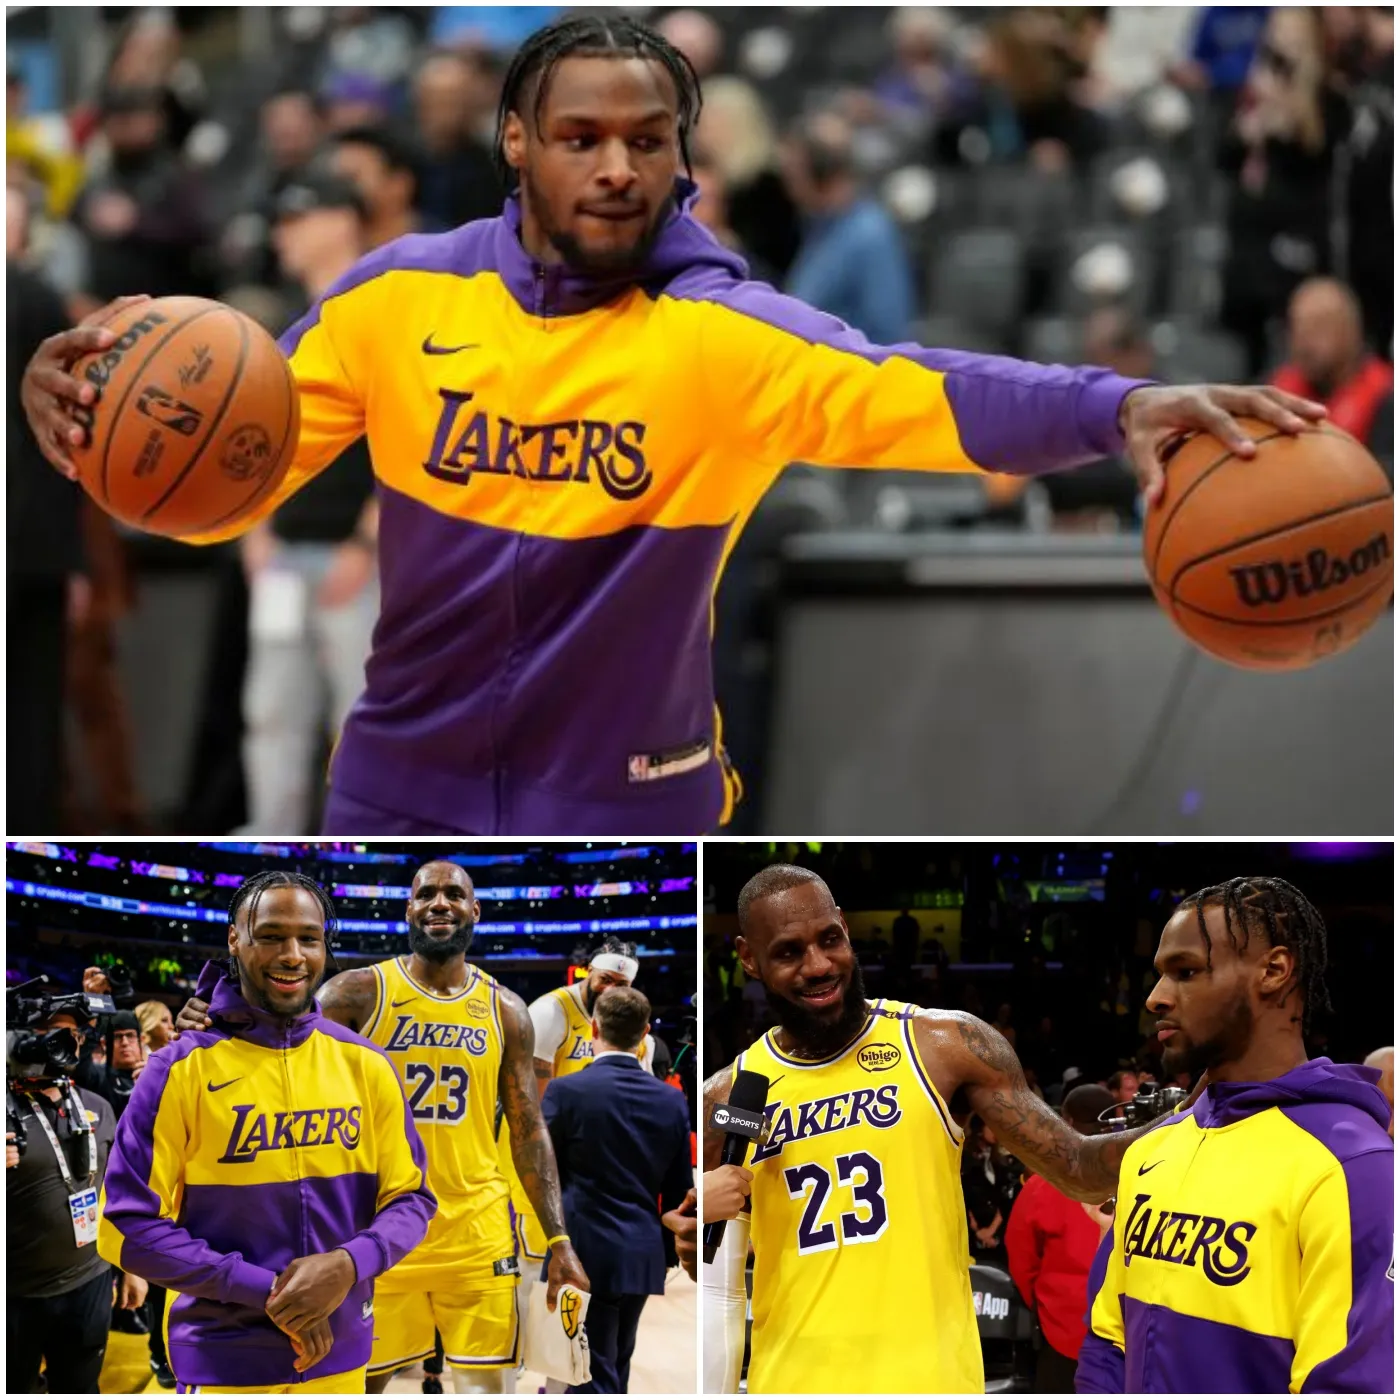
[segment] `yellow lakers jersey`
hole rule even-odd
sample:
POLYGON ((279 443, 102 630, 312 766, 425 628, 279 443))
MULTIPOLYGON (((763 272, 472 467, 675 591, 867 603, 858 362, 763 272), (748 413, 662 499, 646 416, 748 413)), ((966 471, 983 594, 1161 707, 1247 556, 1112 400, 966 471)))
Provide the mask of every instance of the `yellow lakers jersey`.
POLYGON ((453 996, 442 996, 417 983, 408 972, 405 958, 374 964, 379 993, 375 1016, 362 1034, 385 1050, 398 1075, 427 1154, 429 1183, 439 1207, 422 1244, 377 1281, 382 1291, 465 1290, 514 1285, 516 1264, 509 1215, 509 1188, 498 1164, 494 1133, 503 1038, 497 982, 469 964, 467 985, 453 996))
POLYGON ((820 1062, 797 1060, 778 1050, 772 1031, 740 1056, 734 1067, 764 1074, 770 1080, 765 1141, 752 1154, 751 1236, 754 1249, 750 1393, 980 1393, 985 1385, 969 1276, 967 1226, 959 1172, 962 1135, 918 1059, 912 1036, 913 1005, 877 1000, 859 1037, 841 1054, 820 1062))
POLYGON ((558 1000, 563 1008, 566 1020, 566 1034, 553 1058, 553 1073, 556 1078, 576 1072, 588 1066, 592 1061, 592 1021, 582 1004, 584 981, 573 985, 557 988, 548 994, 558 1000))

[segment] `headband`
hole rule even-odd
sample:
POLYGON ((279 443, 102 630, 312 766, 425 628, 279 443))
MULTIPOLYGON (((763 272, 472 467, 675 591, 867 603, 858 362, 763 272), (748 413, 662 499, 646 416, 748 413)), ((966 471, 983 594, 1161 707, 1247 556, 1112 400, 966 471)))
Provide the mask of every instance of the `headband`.
POLYGON ((589 964, 590 970, 595 969, 617 973, 625 977, 629 983, 634 981, 639 969, 639 963, 637 959, 622 954, 609 952, 599 952, 592 957, 589 964))

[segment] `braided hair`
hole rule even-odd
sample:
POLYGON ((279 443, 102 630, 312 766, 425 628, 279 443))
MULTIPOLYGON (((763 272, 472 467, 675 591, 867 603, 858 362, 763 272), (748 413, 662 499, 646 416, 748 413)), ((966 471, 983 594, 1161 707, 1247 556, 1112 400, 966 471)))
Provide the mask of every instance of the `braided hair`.
POLYGON ((538 131, 552 73, 562 59, 573 56, 604 57, 638 57, 659 62, 669 73, 678 97, 678 133, 683 164, 690 173, 688 139, 698 117, 702 102, 699 79, 689 59, 658 33, 621 14, 611 13, 565 17, 531 34, 516 53, 505 75, 498 112, 493 155, 498 171, 507 188, 513 187, 517 175, 505 158, 504 135, 507 116, 513 111, 524 117, 525 90, 533 79, 534 87, 531 111, 534 127, 538 131))
POLYGON ((1211 942, 1205 919, 1205 907, 1217 904, 1223 911, 1227 938, 1241 954, 1247 946, 1251 931, 1258 931, 1272 946, 1285 946, 1294 956, 1297 970, 1294 985, 1301 989, 1303 1005, 1302 1026, 1306 1034, 1316 1015, 1333 1010, 1324 980, 1327 964, 1327 936, 1325 924, 1315 907, 1289 882, 1274 877, 1237 877, 1199 891, 1183 900, 1179 908, 1195 907, 1209 965, 1211 942))
MULTIPOLYGON (((236 890, 229 906, 228 917, 231 926, 236 925, 238 915, 246 905, 250 931, 255 921, 258 903, 267 890, 275 888, 296 888, 305 890, 313 894, 321 908, 324 923, 327 948, 327 977, 335 972, 335 963, 331 953, 337 928, 337 913, 332 899, 317 882, 300 872, 267 870, 249 877, 236 890)), ((230 971, 237 977, 236 960, 230 955, 230 971)))

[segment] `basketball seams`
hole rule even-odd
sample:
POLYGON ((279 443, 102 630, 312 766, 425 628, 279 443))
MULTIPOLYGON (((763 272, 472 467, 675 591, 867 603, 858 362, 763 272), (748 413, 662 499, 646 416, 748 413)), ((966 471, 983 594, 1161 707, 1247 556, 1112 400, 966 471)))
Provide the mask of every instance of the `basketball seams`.
MULTIPOLYGON (((282 464, 292 431, 294 418, 298 419, 298 391, 294 383, 287 383, 287 419, 276 460, 266 480, 255 486, 253 492, 238 505, 217 519, 200 527, 200 534, 214 532, 242 515, 253 511, 282 484, 285 474, 279 473, 277 467, 282 464)), ((287 362, 283 359, 282 366, 287 368, 287 362)))
POLYGON ((1357 501, 1351 501, 1305 517, 1275 525, 1254 535, 1233 540, 1227 544, 1183 563, 1166 586, 1170 597, 1175 601, 1178 583, 1187 572, 1243 547, 1279 537, 1312 524, 1390 501, 1393 493, 1387 492, 1357 501))
POLYGON ((154 344, 132 373, 128 384, 112 413, 111 422, 104 446, 101 473, 101 487, 104 506, 111 499, 109 489, 109 469, 112 446, 123 409, 139 381, 150 363, 172 339, 200 318, 228 309, 220 304, 210 304, 195 312, 169 329, 161 339, 154 344))
MULTIPOLYGON (((1238 454, 1228 450, 1200 472, 1196 479, 1183 492, 1181 496, 1173 505, 1160 527, 1150 569, 1150 575, 1155 581, 1161 552, 1173 520, 1189 498, 1208 478, 1226 462, 1238 454)), ((1254 440, 1256 447, 1285 436, 1280 430, 1254 440)))
MULTIPOLYGON (((231 312, 239 334, 239 350, 237 359, 221 402, 212 419, 202 442, 163 494, 141 515, 142 523, 151 522, 153 517, 168 504, 173 495, 187 479, 209 445, 241 384, 243 372, 248 357, 249 341, 248 327, 243 317, 231 312)), ((217 309, 225 311, 230 309, 221 305, 217 309)))

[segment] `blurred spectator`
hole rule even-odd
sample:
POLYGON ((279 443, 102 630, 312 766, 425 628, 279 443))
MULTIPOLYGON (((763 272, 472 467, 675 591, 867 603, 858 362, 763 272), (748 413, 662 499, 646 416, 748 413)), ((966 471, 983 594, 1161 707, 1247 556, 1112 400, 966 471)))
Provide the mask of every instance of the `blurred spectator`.
POLYGON ((1120 1104, 1130 1103, 1138 1091, 1139 1083, 1136 1073, 1131 1070, 1119 1070, 1110 1075, 1106 1082, 1106 1089, 1112 1096, 1113 1102, 1120 1104))
POLYGON ((1301 284, 1288 303, 1288 362, 1273 375, 1272 382, 1281 388, 1326 404, 1331 421, 1367 445, 1374 454, 1390 463, 1394 452, 1393 367, 1368 350, 1364 342, 1360 303, 1349 287, 1333 278, 1316 278, 1301 284))
POLYGON ((418 177, 416 156, 405 140, 390 130, 367 127, 356 127, 335 133, 330 162, 335 172, 351 182, 358 191, 365 211, 364 239, 367 252, 407 234, 420 231, 436 231, 436 226, 429 227, 417 212, 418 177))
POLYGON ((22 175, 31 178, 43 190, 43 208, 51 218, 60 219, 66 215, 81 185, 83 177, 82 163, 75 152, 67 123, 56 113, 41 118, 28 113, 28 92, 23 76, 17 69, 9 68, 7 72, 7 114, 6 137, 7 184, 22 183, 22 175))
POLYGON ((1178 78, 1191 86, 1201 87, 1231 100, 1243 85, 1270 14, 1270 7, 1224 5, 1203 7, 1200 12, 1190 50, 1190 64, 1181 71, 1178 78))
POLYGON ((993 125, 1014 123, 1017 146, 1036 170, 1055 173, 1088 163, 1105 145, 1106 132, 1102 119, 1079 100, 1078 88, 1088 71, 1087 12, 1040 7, 1020 7, 997 18, 989 26, 982 60, 993 110, 993 125))
POLYGON ((906 6, 894 8, 886 25, 894 55, 891 65, 875 80, 872 91, 894 123, 910 137, 926 135, 933 127, 954 122, 976 101, 976 83, 958 59, 952 45, 952 27, 946 11, 934 7, 906 6))
POLYGON ((710 79, 703 88, 703 104, 692 145, 710 159, 722 174, 731 225, 745 250, 781 278, 787 274, 796 256, 802 235, 798 210, 778 171, 778 148, 772 124, 756 88, 738 77, 721 76, 710 79))
POLYGON ((1116 5, 1106 8, 1104 27, 1091 55, 1089 81, 1095 107, 1119 108, 1135 97, 1180 74, 1197 17, 1197 7, 1187 5, 1173 6, 1116 5))
POLYGON ((694 151, 691 160, 691 176, 697 190, 697 197, 691 211, 695 218, 710 231, 721 244, 744 257, 748 265, 750 278, 771 284, 776 283, 776 272, 748 249, 730 224, 728 200, 720 170, 705 151, 694 151))
POLYGON ((108 87, 102 98, 102 130, 109 157, 107 168, 91 176, 76 200, 73 219, 86 238, 88 258, 87 291, 99 304, 136 291, 158 295, 207 295, 212 289, 202 258, 209 232, 200 182, 171 146, 163 91, 153 87, 108 87))
POLYGON ((7 282, 7 420, 6 424, 7 528, 7 818, 9 831, 37 836, 59 832, 67 634, 70 619, 86 609, 89 599, 79 520, 81 489, 57 474, 39 452, 18 399, 21 375, 40 342, 72 324, 55 292, 19 262, 27 242, 28 207, 24 191, 11 187, 6 190, 7 282))
POLYGON ((159 1050, 171 1041, 174 1025, 171 1010, 166 1003, 155 999, 139 1003, 134 1010, 141 1028, 142 1043, 148 1051, 159 1050))
POLYGON ((671 12, 655 22, 654 28, 687 58, 702 82, 721 69, 724 47, 723 31, 711 17, 696 9, 680 9, 671 12))
POLYGON ((903 240, 884 207, 862 192, 853 162, 850 125, 841 116, 828 111, 800 123, 784 149, 784 175, 793 201, 806 216, 802 244, 785 283, 788 293, 860 330, 875 344, 891 345, 905 339, 915 311, 914 285, 903 240))
POLYGON ((433 8, 429 34, 432 43, 440 45, 479 46, 499 52, 511 52, 531 33, 549 23, 563 13, 563 6, 484 6, 438 6, 433 8))
POLYGON ((389 121, 395 105, 395 95, 391 86, 371 75, 351 72, 335 74, 321 86, 320 95, 327 131, 333 134, 353 130, 378 128, 389 121))
POLYGON ((920 929, 918 922, 907 909, 903 909, 893 921, 891 927, 891 943, 894 960, 902 967, 908 968, 917 958, 920 929))
POLYGON ((417 71, 413 92, 418 134, 424 146, 418 204, 426 219, 449 229, 480 218, 495 217, 501 210, 504 195, 486 133, 494 116, 497 85, 482 56, 444 50, 428 57, 417 71))
MULTIPOLYGON (((243 537, 242 552, 251 592, 248 668, 244 688, 244 754, 250 832, 263 835, 311 830, 314 803, 313 772, 326 740, 335 736, 364 683, 364 666, 378 609, 375 538, 377 522, 373 470, 363 436, 262 525, 243 537)), ((273 238, 284 276, 299 285, 308 304, 322 295, 365 253, 367 234, 361 197, 347 180, 318 173, 286 188, 278 200, 273 238)))
MULTIPOLYGON (((1005 1235, 1008 1269, 1020 1293, 1039 1321, 1045 1339, 1037 1357, 1036 1393, 1074 1393, 1078 1356, 1086 1330, 1089 1270, 1102 1239, 1113 1220, 1098 1207, 1070 1199, 1041 1176, 1031 1175, 1011 1208, 1005 1235)), ((1078 1133, 1092 1135, 1107 1130, 1097 1116, 1113 1102, 1109 1091, 1097 1085, 1084 1085, 1069 1093, 1061 1114, 1078 1133)))
POLYGON ((1223 324, 1241 337, 1247 348, 1251 376, 1265 369, 1269 326, 1281 319, 1292 291, 1301 281, 1328 270, 1333 202, 1332 155, 1347 126, 1344 100, 1326 88, 1322 26, 1316 10, 1283 8, 1272 12, 1247 79, 1238 114, 1219 151, 1219 163, 1233 179, 1228 216, 1229 252, 1224 271, 1223 324))
POLYGON ((970 1233, 969 1246, 972 1253, 980 1262, 1005 1263, 1004 1226, 1020 1187, 1022 1170, 1019 1162, 1001 1148, 991 1127, 974 1115, 968 1124, 961 1175, 970 1233))
POLYGON ((262 104, 260 115, 261 154, 251 184, 245 195, 248 206, 263 209, 292 180, 309 165, 319 148, 325 129, 320 105, 312 93, 300 88, 292 87, 275 93, 262 104))
MULTIPOLYGON (((146 1062, 146 1052, 141 1042, 139 1022, 132 1011, 120 1010, 106 1018, 106 1031, 90 1032, 83 1047, 82 1056, 73 1076, 75 1082, 104 1098, 110 1104, 119 1122, 146 1062), (102 1059, 93 1054, 94 1044, 103 1038, 106 1042, 102 1059)), ((106 976, 97 969, 89 969, 84 975, 84 988, 100 983, 109 990, 106 976)))

